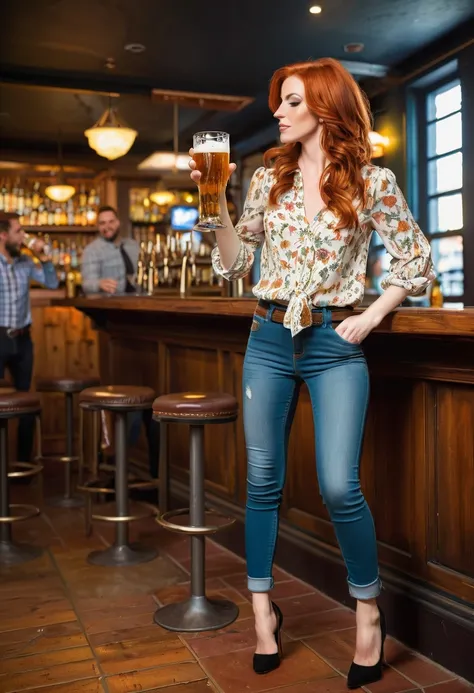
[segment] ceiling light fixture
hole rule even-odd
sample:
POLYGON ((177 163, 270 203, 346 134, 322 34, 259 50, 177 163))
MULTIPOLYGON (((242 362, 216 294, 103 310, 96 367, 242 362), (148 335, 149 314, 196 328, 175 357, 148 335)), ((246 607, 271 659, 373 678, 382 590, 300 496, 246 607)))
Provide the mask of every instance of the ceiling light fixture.
POLYGON ((190 159, 189 154, 178 151, 179 139, 179 107, 178 103, 173 103, 173 151, 158 151, 153 153, 138 165, 138 169, 143 170, 155 170, 176 172, 189 170, 188 164, 190 159))
POLYGON ((309 12, 312 14, 316 15, 321 13, 322 11, 322 7, 318 5, 313 5, 309 8, 309 12))
POLYGON ((149 195, 150 199, 156 204, 161 207, 171 205, 175 200, 175 195, 165 187, 162 182, 157 185, 155 190, 149 195))
POLYGON ((58 140, 58 151, 59 171, 56 183, 48 186, 45 190, 45 193, 48 198, 56 202, 61 203, 66 202, 75 194, 76 190, 74 186, 70 185, 65 182, 62 161, 61 133, 59 133, 58 140))
POLYGON ((129 43, 124 46, 124 50, 125 50, 132 53, 138 54, 143 52, 146 50, 146 46, 140 43, 129 43))
POLYGON ((363 43, 358 42, 354 42, 352 43, 348 43, 344 45, 344 51, 347 53, 359 53, 363 51, 365 47, 363 43))
POLYGON ((88 139, 89 146, 96 151, 98 155, 102 156, 110 160, 114 160, 125 155, 131 148, 138 134, 136 130, 128 127, 124 121, 120 118, 116 109, 111 106, 111 97, 109 97, 109 107, 93 127, 83 132, 88 139))

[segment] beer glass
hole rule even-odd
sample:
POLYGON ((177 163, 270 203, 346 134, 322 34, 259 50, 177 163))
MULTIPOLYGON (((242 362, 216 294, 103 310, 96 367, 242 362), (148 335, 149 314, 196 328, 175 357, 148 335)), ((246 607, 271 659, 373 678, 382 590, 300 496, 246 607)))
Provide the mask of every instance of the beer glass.
POLYGON ((201 178, 199 184, 199 218, 194 228, 198 230, 205 231, 226 227, 221 220, 220 197, 225 191, 229 175, 229 151, 230 139, 228 133, 215 131, 211 132, 200 132, 195 134, 193 140, 193 147, 194 151, 193 158, 196 164, 196 169, 201 172, 201 178))

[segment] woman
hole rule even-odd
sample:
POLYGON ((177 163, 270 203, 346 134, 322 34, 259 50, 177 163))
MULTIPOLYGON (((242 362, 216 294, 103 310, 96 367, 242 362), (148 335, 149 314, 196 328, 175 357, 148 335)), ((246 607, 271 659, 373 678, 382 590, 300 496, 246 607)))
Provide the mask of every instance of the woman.
MULTIPOLYGON (((280 68, 271 80, 269 105, 279 124, 282 145, 265 153, 265 168, 259 168, 252 178, 242 217, 235 228, 226 215, 223 229, 216 231, 217 245, 213 252, 214 269, 230 281, 241 278, 251 270, 255 250, 262 245, 261 277, 253 292, 260 299, 254 315, 244 365, 244 422, 248 461, 248 490, 246 520, 246 546, 249 589, 252 593, 257 643, 253 670, 264 674, 280 665, 282 614, 268 594, 273 586, 272 569, 278 526, 278 514, 285 477, 287 443, 301 381, 306 383, 311 397, 315 425, 317 471, 320 490, 334 527, 348 573, 349 592, 357 601, 356 619, 357 631, 355 657, 348 676, 348 688, 356 688, 381 679, 386 622, 376 602, 381 589, 373 518, 360 489, 359 463, 368 399, 368 371, 361 344, 382 319, 408 296, 423 293, 433 278, 429 244, 412 217, 392 171, 371 165, 370 118, 368 103, 350 74, 334 59, 323 59, 280 68), (369 242, 375 228, 392 258, 390 271, 383 283, 384 292, 368 309, 354 316, 350 311, 363 299, 369 242)), ((200 174, 191 160, 192 178, 198 184, 200 174)), ((226 214, 223 195, 220 208, 226 214)))

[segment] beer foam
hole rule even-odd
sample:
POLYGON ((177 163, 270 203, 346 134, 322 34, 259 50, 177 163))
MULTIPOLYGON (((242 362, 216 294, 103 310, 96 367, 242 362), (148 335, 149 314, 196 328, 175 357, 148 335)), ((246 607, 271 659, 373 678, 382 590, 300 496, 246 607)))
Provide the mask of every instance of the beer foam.
POLYGON ((196 145, 193 148, 195 153, 229 153, 229 142, 221 142, 214 140, 211 139, 196 145))

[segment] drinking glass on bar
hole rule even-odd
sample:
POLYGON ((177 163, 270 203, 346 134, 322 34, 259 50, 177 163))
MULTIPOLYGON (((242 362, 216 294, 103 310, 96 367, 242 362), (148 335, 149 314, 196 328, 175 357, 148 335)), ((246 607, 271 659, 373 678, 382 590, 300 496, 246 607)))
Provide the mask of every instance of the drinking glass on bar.
POLYGON ((229 175, 229 164, 230 142, 229 134, 224 132, 210 131, 195 133, 193 140, 193 158, 196 164, 196 169, 201 172, 201 178, 199 184, 199 219, 194 228, 203 231, 207 231, 225 227, 221 219, 220 198, 225 191, 229 175))

